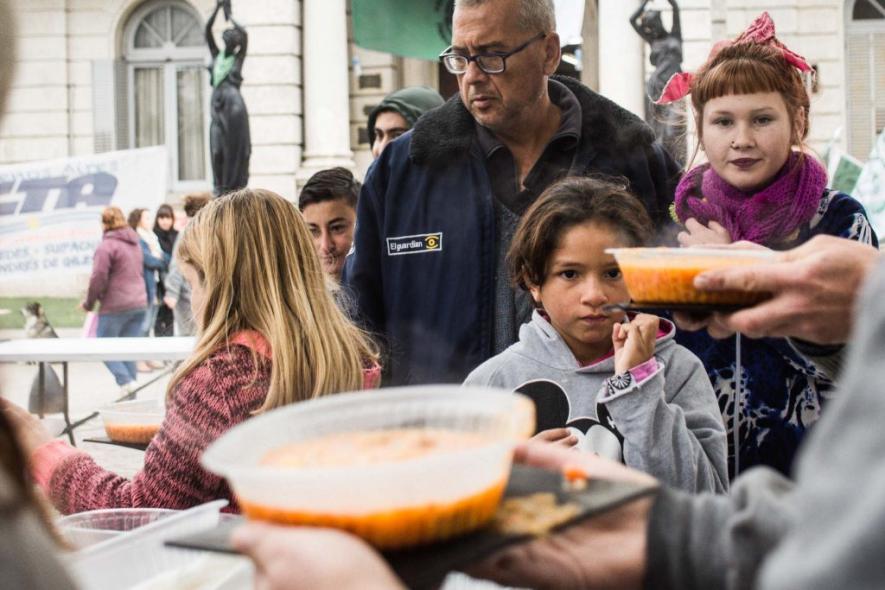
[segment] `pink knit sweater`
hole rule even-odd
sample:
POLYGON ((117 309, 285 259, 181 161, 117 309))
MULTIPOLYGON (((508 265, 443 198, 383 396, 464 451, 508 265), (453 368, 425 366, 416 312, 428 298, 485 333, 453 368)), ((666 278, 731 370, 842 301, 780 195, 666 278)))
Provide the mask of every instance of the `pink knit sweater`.
MULTIPOLYGON (((269 356, 269 349, 261 336, 253 332, 246 335, 238 334, 227 348, 220 348, 180 382, 168 403, 164 423, 145 452, 143 469, 130 480, 103 469, 87 454, 59 441, 47 443, 36 450, 31 459, 32 473, 37 483, 43 487, 58 510, 65 514, 97 509, 123 507, 155 507, 183 509, 216 499, 228 499, 231 503, 226 510, 236 512, 238 508, 229 487, 222 478, 208 472, 201 466, 199 459, 206 447, 229 429, 244 421, 263 403, 269 386, 271 366, 269 362, 254 363, 251 347, 263 357, 269 356)), ((366 370, 366 385, 372 385, 379 367, 366 370)))

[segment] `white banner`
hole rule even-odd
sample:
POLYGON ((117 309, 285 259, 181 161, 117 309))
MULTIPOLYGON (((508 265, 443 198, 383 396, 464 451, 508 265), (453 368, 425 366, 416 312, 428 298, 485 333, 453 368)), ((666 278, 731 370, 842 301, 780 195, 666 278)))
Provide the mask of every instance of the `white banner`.
POLYGON ((167 192, 167 158, 165 146, 98 154, 83 157, 0 166, 0 296, 30 296, 79 297, 84 295, 88 285, 94 251, 101 238, 101 211, 109 205, 118 206, 126 216, 133 208, 147 208, 153 212, 165 199, 167 192))

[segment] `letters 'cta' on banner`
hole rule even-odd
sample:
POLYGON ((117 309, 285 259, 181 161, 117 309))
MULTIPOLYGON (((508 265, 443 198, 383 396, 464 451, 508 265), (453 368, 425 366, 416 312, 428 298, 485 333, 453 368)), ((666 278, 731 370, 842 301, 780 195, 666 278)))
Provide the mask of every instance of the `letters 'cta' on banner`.
POLYGON ((92 256, 102 234, 100 221, 102 209, 110 204, 121 208, 125 214, 137 207, 155 210, 165 199, 168 190, 166 149, 162 146, 104 153, 92 156, 0 166, 0 296, 35 296, 80 297, 85 293, 92 265, 92 256))

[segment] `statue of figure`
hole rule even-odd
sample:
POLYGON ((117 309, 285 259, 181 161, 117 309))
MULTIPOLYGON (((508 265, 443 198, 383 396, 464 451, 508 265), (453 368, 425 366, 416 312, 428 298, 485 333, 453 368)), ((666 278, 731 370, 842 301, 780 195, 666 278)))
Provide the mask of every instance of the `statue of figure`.
POLYGON ((248 113, 240 91, 242 80, 242 67, 247 51, 248 37, 245 29, 230 16, 230 0, 219 0, 206 25, 205 36, 212 57, 211 82, 213 89, 211 100, 210 146, 215 196, 245 187, 248 183, 251 143, 248 113), (215 41, 212 29, 216 17, 220 9, 232 26, 223 32, 224 51, 220 51, 215 41))
POLYGON ((660 96, 666 84, 673 75, 681 72, 682 54, 682 40, 679 10, 676 0, 668 0, 673 14, 671 31, 668 33, 663 24, 660 10, 645 10, 650 0, 644 0, 630 20, 631 24, 636 31, 651 47, 650 62, 656 68, 646 83, 646 120, 653 128, 657 137, 681 165, 685 160, 685 124, 683 111, 680 105, 661 106, 653 104, 660 96))

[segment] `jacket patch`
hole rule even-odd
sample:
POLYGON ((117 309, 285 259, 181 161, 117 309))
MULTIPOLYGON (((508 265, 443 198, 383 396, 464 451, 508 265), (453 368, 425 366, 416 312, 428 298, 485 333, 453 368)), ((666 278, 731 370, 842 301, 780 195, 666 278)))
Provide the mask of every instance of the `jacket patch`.
POLYGON ((437 233, 421 234, 397 237, 386 237, 388 255, 392 256, 410 254, 426 253, 442 251, 443 247, 442 241, 443 237, 442 231, 437 233))

